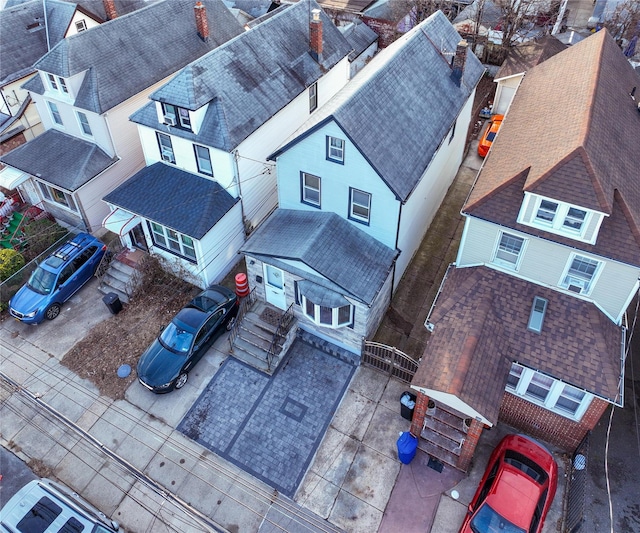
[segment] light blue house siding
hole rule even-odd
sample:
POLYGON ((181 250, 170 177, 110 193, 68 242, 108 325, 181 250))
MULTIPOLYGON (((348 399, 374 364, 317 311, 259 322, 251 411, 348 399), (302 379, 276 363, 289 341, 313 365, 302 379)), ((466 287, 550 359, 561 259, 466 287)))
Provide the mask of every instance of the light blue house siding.
POLYGON ((334 121, 330 121, 300 142, 294 144, 277 158, 278 181, 282 185, 279 189, 279 207, 283 209, 318 210, 335 213, 341 217, 347 219, 363 231, 390 248, 396 248, 396 230, 400 209, 400 202, 341 129, 334 121), (371 194, 370 223, 366 224, 349 218, 350 188, 358 189, 371 194), (302 201, 302 172, 317 176, 321 179, 320 208, 302 201), (327 137, 335 137, 345 141, 344 156, 344 164, 334 162, 327 159, 327 137))

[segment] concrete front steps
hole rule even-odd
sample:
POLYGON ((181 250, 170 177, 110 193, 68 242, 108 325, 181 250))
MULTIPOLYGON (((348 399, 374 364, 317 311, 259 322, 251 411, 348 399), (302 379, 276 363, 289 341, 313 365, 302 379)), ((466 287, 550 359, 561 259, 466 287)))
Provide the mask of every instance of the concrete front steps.
POLYGON ((446 405, 435 402, 435 411, 428 411, 424 423, 418 444, 418 448, 424 451, 437 460, 458 469, 458 460, 466 434, 464 427, 465 416, 446 405))
POLYGON ((136 270, 132 267, 122 262, 116 256, 111 262, 107 270, 102 277, 98 288, 101 293, 106 294, 113 293, 117 294, 122 303, 129 303, 130 292, 132 287, 132 279, 136 270))
POLYGON ((294 318, 289 328, 286 338, 276 343, 274 356, 270 364, 267 359, 268 351, 272 344, 277 327, 273 322, 264 320, 263 315, 266 308, 271 309, 271 316, 282 315, 283 312, 260 301, 246 314, 238 325, 238 334, 233 343, 230 350, 232 356, 267 374, 272 375, 275 371, 295 337, 296 323, 294 318))

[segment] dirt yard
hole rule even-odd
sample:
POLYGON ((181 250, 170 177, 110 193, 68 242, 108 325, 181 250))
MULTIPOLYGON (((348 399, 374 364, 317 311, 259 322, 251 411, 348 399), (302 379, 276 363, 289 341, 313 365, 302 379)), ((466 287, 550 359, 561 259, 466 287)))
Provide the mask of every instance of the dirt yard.
MULTIPOLYGON (((80 376, 89 380, 96 385, 102 394, 114 399, 123 399, 126 389, 136 379, 135 368, 139 357, 158 335, 160 331, 187 302, 199 292, 199 288, 165 272, 156 261, 145 262, 145 271, 142 282, 128 305, 119 313, 94 327, 89 333, 64 356, 62 364, 80 376), (132 370, 128 378, 118 378, 117 373, 118 368, 126 363, 132 370)), ((233 289, 233 275, 243 269, 244 261, 231 271, 233 272, 221 283, 233 289)))

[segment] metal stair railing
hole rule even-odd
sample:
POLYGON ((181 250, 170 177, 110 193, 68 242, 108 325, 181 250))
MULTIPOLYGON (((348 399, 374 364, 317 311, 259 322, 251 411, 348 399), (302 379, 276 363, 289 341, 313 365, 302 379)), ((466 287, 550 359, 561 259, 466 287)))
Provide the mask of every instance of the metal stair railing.
POLYGON ((107 244, 107 249, 96 269, 94 274, 98 279, 101 284, 103 279, 103 278, 108 269, 111 262, 115 257, 124 247, 121 242, 117 239, 116 239, 107 244))
POLYGON ((294 317, 292 309, 294 304, 292 303, 284 314, 280 318, 277 328, 267 354, 267 363, 269 371, 271 371, 273 361, 276 356, 276 350, 279 349, 279 345, 286 337, 291 323, 294 317))
POLYGON ((229 349, 232 354, 235 341, 239 334, 240 324, 247 312, 251 310, 256 298, 255 289, 251 289, 250 293, 240 301, 239 309, 234 323, 229 334, 229 349))

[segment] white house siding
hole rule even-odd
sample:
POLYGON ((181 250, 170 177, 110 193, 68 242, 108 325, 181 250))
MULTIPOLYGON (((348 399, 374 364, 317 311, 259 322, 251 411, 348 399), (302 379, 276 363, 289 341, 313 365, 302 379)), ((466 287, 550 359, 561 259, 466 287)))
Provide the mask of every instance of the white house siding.
MULTIPOLYGON (((298 321, 299 327, 350 351, 360 356, 362 341, 367 335, 367 329, 372 322, 370 316, 371 310, 368 306, 349 298, 347 298, 354 307, 354 327, 328 328, 320 326, 309 320, 303 313, 300 305, 295 304, 295 282, 303 279, 284 270, 284 279, 287 307, 293 303, 293 312, 298 321)), ((264 278, 263 262, 248 255, 245 257, 247 268, 247 275, 250 289, 255 290, 255 294, 258 299, 266 301, 264 278), (263 280, 260 284, 256 281, 258 277, 263 280)))
POLYGON ((376 40, 365 50, 351 63, 350 68, 350 78, 353 78, 367 63, 375 54, 378 49, 378 45, 376 40))
MULTIPOLYGON (((216 181, 234 197, 238 197, 238 189, 234 182, 234 169, 233 156, 227 152, 172 135, 167 130, 160 132, 170 136, 176 163, 165 163, 195 174, 202 178, 216 181), (194 147, 195 143, 209 148, 213 173, 213 177, 198 172, 194 147)), ((162 160, 155 130, 144 126, 138 125, 138 135, 144 151, 146 165, 149 166, 162 160)))
POLYGON ((359 189, 371 194, 370 225, 351 220, 352 224, 392 249, 396 248, 397 223, 399 216, 400 202, 333 120, 289 149, 277 161, 280 209, 307 210, 317 210, 317 208, 301 202, 301 171, 321 177, 321 211, 333 212, 346 220, 349 215, 349 196, 351 187, 359 189), (326 136, 334 136, 345 140, 345 165, 326 160, 326 136))
POLYGON ((475 90, 470 96, 457 119, 456 128, 454 138, 449 142, 449 132, 426 170, 416 188, 402 208, 397 247, 401 252, 396 264, 396 271, 394 285, 394 290, 421 242, 459 168, 462 161, 475 90))
MULTIPOLYGON (((240 204, 238 203, 200 240, 194 240, 197 259, 197 265, 154 245, 149 231, 148 220, 144 220, 142 225, 150 252, 164 258, 178 275, 182 275, 182 271, 187 271, 192 277, 188 280, 203 288, 218 282, 224 277, 239 260, 237 251, 244 241, 244 234, 242 230, 240 204)), ((185 205, 185 209, 193 208, 193 204, 185 205)))
POLYGON ((502 79, 497 82, 496 92, 492 112, 498 114, 506 114, 516 92, 519 85, 523 78, 522 74, 517 75, 502 79))
POLYGON ((83 20, 85 23, 87 30, 94 27, 100 24, 94 20, 83 13, 77 10, 76 10, 66 33, 65 36, 66 37, 79 33, 76 27, 76 22, 83 20))
MULTIPOLYGON (((309 118, 309 93, 307 89, 242 142, 237 149, 238 173, 240 178, 245 217, 249 226, 256 227, 278 204, 276 172, 273 163, 266 163, 266 157, 274 151, 309 118)), ((349 60, 345 58, 317 82, 318 109, 325 103, 347 83, 349 76, 349 60)))
POLYGON ((619 325, 622 316, 629 303, 629 298, 636 290, 640 269, 614 261, 602 259, 598 256, 582 252, 553 242, 537 238, 475 218, 467 217, 456 263, 458 267, 473 266, 486 264, 529 281, 554 288, 558 287, 570 257, 573 252, 598 260, 603 260, 605 264, 598 277, 591 293, 587 298, 592 300, 608 316, 619 325), (518 272, 491 264, 501 229, 527 239, 524 252, 521 258, 518 272))

